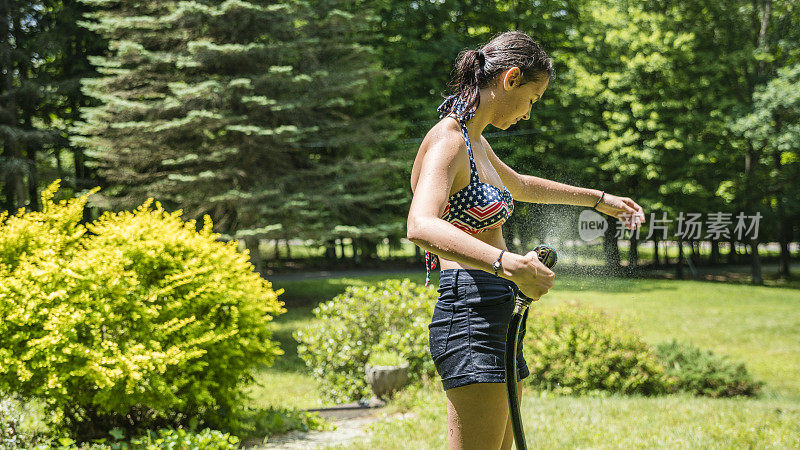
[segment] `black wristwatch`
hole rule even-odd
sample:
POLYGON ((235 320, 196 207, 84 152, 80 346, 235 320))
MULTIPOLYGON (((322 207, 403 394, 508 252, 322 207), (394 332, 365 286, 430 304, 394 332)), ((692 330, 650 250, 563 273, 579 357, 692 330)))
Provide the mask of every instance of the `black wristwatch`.
POLYGON ((497 260, 493 263, 492 268, 493 266, 495 276, 497 276, 498 272, 498 271, 502 269, 502 264, 501 260, 503 255, 506 250, 502 250, 497 260))

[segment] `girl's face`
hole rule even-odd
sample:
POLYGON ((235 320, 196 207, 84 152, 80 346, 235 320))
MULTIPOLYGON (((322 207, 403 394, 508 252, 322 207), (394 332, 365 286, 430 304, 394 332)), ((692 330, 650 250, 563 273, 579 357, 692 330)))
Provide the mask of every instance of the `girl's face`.
POLYGON ((520 120, 530 118, 532 107, 541 98, 549 83, 549 78, 545 76, 543 80, 539 81, 530 81, 526 83, 521 83, 521 75, 518 68, 513 68, 500 75, 500 89, 502 93, 499 99, 500 107, 492 124, 501 129, 506 129, 520 120))

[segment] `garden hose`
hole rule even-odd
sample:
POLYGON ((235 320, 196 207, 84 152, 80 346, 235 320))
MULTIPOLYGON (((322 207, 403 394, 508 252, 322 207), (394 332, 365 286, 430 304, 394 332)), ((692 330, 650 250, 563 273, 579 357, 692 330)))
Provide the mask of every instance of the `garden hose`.
MULTIPOLYGON (((527 446, 520 414, 517 391, 517 355, 519 334, 523 316, 532 301, 533 300, 520 292, 515 298, 515 307, 508 327, 505 351, 505 376, 510 413, 515 443, 518 450, 526 450, 527 446)), ((546 267, 551 268, 555 265, 557 258, 555 249, 547 245, 539 245, 534 249, 539 259, 546 267)))

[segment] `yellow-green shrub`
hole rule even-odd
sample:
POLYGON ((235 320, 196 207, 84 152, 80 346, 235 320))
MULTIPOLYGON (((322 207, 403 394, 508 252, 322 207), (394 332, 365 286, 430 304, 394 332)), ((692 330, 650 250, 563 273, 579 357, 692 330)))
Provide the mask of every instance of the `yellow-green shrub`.
POLYGON ((243 401, 240 385, 252 381, 251 369, 271 362, 281 351, 272 340, 268 322, 284 311, 271 284, 254 272, 247 253, 237 253, 235 242, 218 242, 208 215, 199 233, 194 221, 182 222, 179 211, 168 213, 150 199, 133 212, 106 213, 85 228, 79 224, 88 195, 55 204, 51 200, 59 185, 56 181, 42 193, 43 210, 0 218, 0 390, 45 400, 54 424, 61 423, 80 439, 102 436, 114 426, 131 430, 189 423, 190 418, 216 428, 237 429, 243 401))
POLYGON ((573 303, 542 312, 535 309, 529 313, 525 346, 523 351, 531 373, 528 383, 536 388, 564 394, 581 394, 603 392, 650 395, 667 392, 672 382, 665 374, 665 369, 657 359, 653 351, 635 331, 621 321, 593 308, 573 303))

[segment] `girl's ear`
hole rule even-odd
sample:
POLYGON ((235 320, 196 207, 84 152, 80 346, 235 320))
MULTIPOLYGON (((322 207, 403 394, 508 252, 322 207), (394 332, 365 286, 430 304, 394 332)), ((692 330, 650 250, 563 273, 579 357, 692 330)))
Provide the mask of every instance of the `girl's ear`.
POLYGON ((520 69, 517 67, 511 67, 502 73, 501 79, 503 88, 506 90, 509 90, 515 87, 518 87, 521 82, 521 78, 522 74, 520 69))

